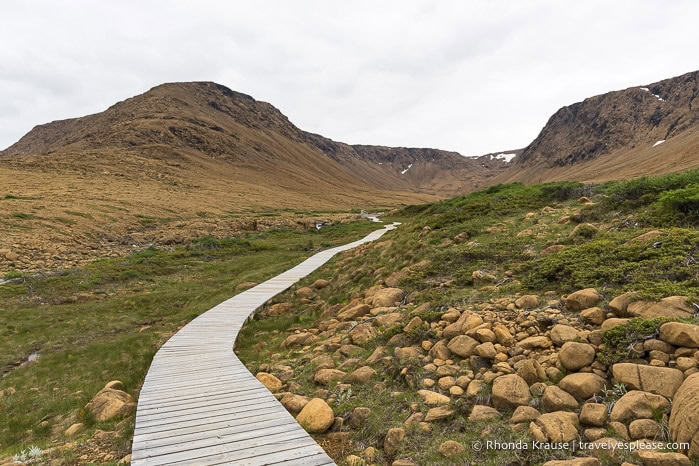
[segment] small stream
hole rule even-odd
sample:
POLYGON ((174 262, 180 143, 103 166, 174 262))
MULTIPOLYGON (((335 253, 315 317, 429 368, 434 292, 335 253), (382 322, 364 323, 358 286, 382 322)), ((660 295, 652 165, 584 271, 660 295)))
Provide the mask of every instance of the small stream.
POLYGON ((40 354, 37 350, 29 355, 26 359, 19 364, 10 366, 8 371, 1 375, 3 378, 10 374, 13 371, 21 368, 39 359, 40 358, 40 354))

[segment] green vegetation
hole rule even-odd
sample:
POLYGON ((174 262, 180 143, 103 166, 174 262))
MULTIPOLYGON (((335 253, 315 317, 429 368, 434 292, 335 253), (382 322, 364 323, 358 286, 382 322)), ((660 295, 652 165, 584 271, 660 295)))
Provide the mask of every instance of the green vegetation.
MULTIPOLYGON (((483 191, 428 205, 406 207, 386 221, 399 220, 405 224, 374 244, 346 253, 306 279, 305 285, 320 277, 331 281, 311 303, 287 291, 270 304, 290 302, 293 309, 278 316, 261 314, 242 330, 235 350, 253 372, 272 368, 279 360, 293 365, 299 393, 313 394, 319 389, 312 381, 315 353, 280 346, 290 330, 312 327, 331 305, 346 305, 377 284, 401 287, 408 293, 402 311, 420 316, 424 324, 407 333, 398 323, 385 327, 373 343, 361 349, 344 348, 352 355, 343 371, 351 372, 380 345, 417 345, 437 337, 429 324, 439 321, 446 308, 475 306, 527 292, 552 299, 581 288, 596 287, 606 301, 626 291, 636 291, 646 300, 681 294, 699 300, 699 238, 697 209, 699 170, 678 174, 591 186, 567 181, 527 187, 518 183, 494 186, 483 191)), ((49 276, 6 275, 13 281, 0 286, 0 352, 4 357, 0 390, 13 387, 17 393, 0 399, 0 454, 15 455, 35 444, 43 449, 72 422, 82 421, 89 427, 86 436, 98 429, 119 431, 120 451, 127 453, 134 417, 98 424, 81 409, 108 380, 120 379, 130 393, 136 394, 156 349, 183 324, 235 293, 238 283, 260 282, 282 271, 321 248, 350 241, 376 228, 368 221, 309 230, 280 229, 233 238, 202 237, 174 250, 150 248, 123 258, 99 260, 84 268, 49 276), (19 367, 33 352, 41 355, 38 361, 19 367)), ((348 419, 356 406, 369 407, 376 416, 350 434, 357 446, 380 445, 388 427, 395 427, 424 403, 412 390, 426 373, 420 360, 404 363, 404 371, 391 367, 380 373, 376 384, 362 388, 331 384, 327 389, 336 415, 348 419)), ((419 465, 444 462, 436 449, 447 437, 469 446, 485 429, 502 441, 517 441, 527 434, 512 432, 505 419, 482 425, 467 422, 474 401, 454 403, 457 413, 447 422, 434 422, 431 434, 409 426, 404 447, 419 465)), ((662 320, 633 320, 627 326, 615 327, 604 334, 604 360, 611 363, 626 357, 633 344, 655 333, 662 320)), ((487 450, 480 453, 468 452, 454 461, 496 464, 512 461, 510 451, 487 450)), ((527 452, 517 459, 526 464, 543 461, 541 452, 527 452)), ((164 220, 156 217, 138 216, 144 227, 164 220)), ((332 341, 327 347, 339 352, 341 344, 332 341)), ((214 215, 200 211, 200 218, 214 215)), ((59 218, 68 225, 75 220, 59 218)))
POLYGON ((36 215, 26 213, 18 212, 14 212, 11 214, 13 218, 23 220, 39 219, 39 217, 35 216, 36 215))
POLYGON ((600 202, 596 205, 586 208, 582 214, 584 218, 595 219, 607 216, 611 213, 616 215, 633 214, 634 220, 642 225, 648 226, 665 227, 674 226, 689 227, 699 225, 699 169, 685 171, 656 177, 646 177, 620 182, 609 182, 595 188, 596 193, 600 195, 600 202))
POLYGON ((632 318, 627 324, 616 326, 603 332, 604 351, 599 355, 602 362, 609 365, 619 362, 625 359, 638 357, 640 353, 635 347, 636 344, 641 343, 646 339, 657 337, 660 326, 672 319, 662 318, 646 319, 632 318))
MULTIPOLYGON (((403 425, 410 415, 429 409, 415 392, 424 378, 439 379, 425 369, 422 360, 370 364, 379 372, 368 386, 339 384, 322 387, 312 381, 316 366, 310 361, 321 353, 333 357, 337 367, 349 374, 358 367, 379 347, 384 346, 390 356, 394 347, 418 346, 439 340, 432 328, 449 307, 493 310, 499 298, 531 293, 540 296, 541 308, 558 307, 557 298, 583 288, 596 287, 606 302, 627 291, 636 291, 640 299, 655 299, 681 294, 696 303, 699 298, 699 234, 694 204, 699 170, 655 178, 591 185, 563 182, 532 186, 517 183, 494 186, 483 191, 429 205, 411 206, 398 211, 403 226, 356 254, 348 253, 307 278, 300 287, 320 277, 331 281, 310 303, 288 291, 273 301, 291 303, 291 310, 275 317, 262 312, 242 329, 235 349, 253 373, 288 366, 294 368, 289 390, 309 397, 321 393, 346 424, 357 406, 371 409, 371 415, 361 426, 340 428, 351 436, 352 445, 332 456, 338 461, 350 454, 358 455, 369 445, 380 449, 389 428, 405 427, 406 437, 397 456, 380 453, 376 464, 390 464, 394 459, 405 457, 418 464, 501 464, 505 463, 540 464, 547 460, 569 458, 571 451, 523 451, 514 459, 512 450, 485 450, 477 453, 468 447, 480 438, 496 438, 501 442, 527 441, 527 431, 512 431, 505 415, 484 425, 466 420, 475 404, 489 404, 489 394, 469 398, 453 397, 450 405, 457 412, 446 421, 432 422, 429 434, 416 425, 403 425), (347 331, 326 334, 318 323, 325 312, 335 316, 336 308, 364 298, 366 290, 376 285, 400 287, 407 293, 403 305, 396 311, 404 315, 401 322, 377 329, 378 337, 349 355, 342 352, 347 331), (316 326, 321 340, 310 351, 281 345, 291 331, 313 332, 316 326), (444 440, 455 440, 466 447, 466 453, 446 460, 437 450, 444 440), (415 316, 422 318, 422 325, 406 333, 405 324, 415 316)), ((603 334, 603 349, 597 358, 606 365, 633 357, 632 346, 654 335, 665 319, 631 319, 629 324, 612 328, 603 334)), ((607 388, 601 401, 610 404, 624 394, 624 385, 607 388)), ((477 371, 471 360, 456 360, 456 364, 477 371)), ((555 384, 567 374, 562 370, 547 379, 555 384)), ((533 405, 542 402, 536 396, 533 405)))
POLYGON ((544 289, 555 289, 561 292, 567 292, 586 287, 594 287, 615 292, 635 290, 647 298, 657 298, 674 295, 685 295, 696 296, 699 284, 692 258, 698 252, 699 232, 695 230, 671 228, 655 241, 634 241, 638 233, 601 232, 594 240, 571 246, 557 253, 535 259, 520 267, 524 286, 531 290, 544 289))
POLYGON ((10 273, 7 277, 19 279, 0 286, 0 301, 3 309, 0 315, 0 353, 3 357, 0 390, 12 388, 17 392, 0 398, 0 456, 17 454, 33 445, 44 447, 73 422, 82 422, 89 426, 86 436, 98 429, 119 431, 117 450, 126 455, 133 426, 133 417, 104 423, 94 423, 81 408, 110 380, 121 380, 129 393, 137 394, 154 352, 182 325, 211 307, 237 293, 236 286, 243 282, 260 282, 287 269, 315 251, 307 251, 309 240, 316 244, 343 244, 358 238, 375 229, 368 221, 304 231, 284 230, 253 234, 242 238, 201 238, 188 247, 170 251, 150 248, 125 257, 99 260, 82 269, 65 271, 53 276, 26 276, 10 273), (39 359, 29 364, 19 367, 32 353, 39 353, 39 359))

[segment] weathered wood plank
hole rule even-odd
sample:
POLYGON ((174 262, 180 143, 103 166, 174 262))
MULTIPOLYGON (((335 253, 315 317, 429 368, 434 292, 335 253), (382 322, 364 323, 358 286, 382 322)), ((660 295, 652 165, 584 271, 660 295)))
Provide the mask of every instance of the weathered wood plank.
POLYGON ((381 237, 391 226, 367 235, 364 239, 319 253, 287 271, 220 304, 194 319, 162 346, 153 360, 139 397, 132 450, 132 465, 216 465, 229 464, 259 466, 264 465, 310 466, 333 465, 332 461, 264 386, 249 372, 232 351, 232 346, 245 321, 264 303, 328 261, 337 253, 381 237))

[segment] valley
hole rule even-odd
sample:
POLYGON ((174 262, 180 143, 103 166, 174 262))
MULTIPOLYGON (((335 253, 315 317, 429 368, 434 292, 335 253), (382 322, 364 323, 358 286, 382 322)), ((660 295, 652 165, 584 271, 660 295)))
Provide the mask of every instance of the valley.
POLYGON ((304 407, 320 405, 330 422, 303 425, 339 465, 505 464, 509 465, 698 464, 697 420, 699 359, 699 165, 696 105, 697 71, 671 79, 592 97, 557 111, 530 146, 471 158, 438 149, 350 145, 300 130, 270 104, 210 82, 164 84, 93 115, 40 125, 0 154, 0 366, 0 465, 14 464, 19 455, 41 451, 40 465, 128 464, 139 392, 153 355, 180 327, 216 304, 287 269, 316 252, 360 238, 378 227, 360 216, 362 209, 403 224, 379 241, 342 254, 290 290, 272 299, 241 331, 234 352, 296 418, 314 418, 304 407), (585 449, 475 449, 477 442, 518 445, 531 443, 585 443, 585 449), (682 442, 678 448, 608 454, 618 442, 682 442), (108 415, 94 409, 97 393, 114 394, 114 410, 108 415))

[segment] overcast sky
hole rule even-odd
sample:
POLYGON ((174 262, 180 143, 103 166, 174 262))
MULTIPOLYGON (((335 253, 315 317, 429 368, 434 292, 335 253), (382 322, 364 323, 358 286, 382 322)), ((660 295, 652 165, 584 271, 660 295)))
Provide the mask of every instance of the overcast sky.
POLYGON ((112 1, 2 0, 0 12, 0 148, 8 147, 37 124, 99 112, 111 105, 164 82, 211 80, 275 105, 300 128, 348 143, 438 148, 473 155, 527 146, 556 109, 599 93, 649 83, 699 69, 696 32, 699 4, 696 0, 610 1, 464 0, 280 1, 112 1))

